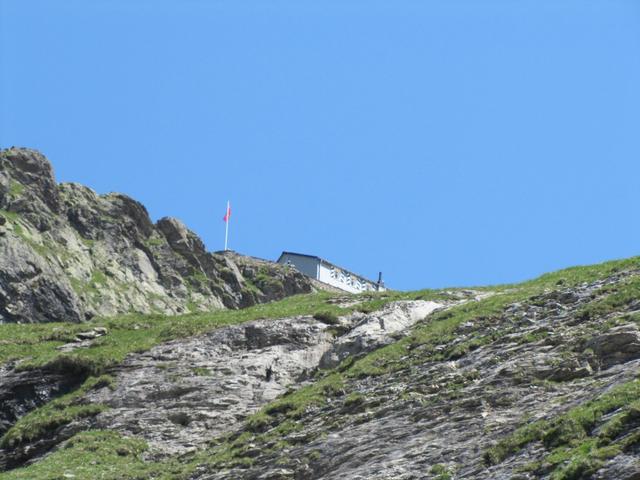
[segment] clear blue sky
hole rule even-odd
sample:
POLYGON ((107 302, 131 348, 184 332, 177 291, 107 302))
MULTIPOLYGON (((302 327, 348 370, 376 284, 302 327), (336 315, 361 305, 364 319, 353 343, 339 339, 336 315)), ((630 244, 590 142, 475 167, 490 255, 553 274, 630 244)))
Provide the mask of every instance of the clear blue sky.
POLYGON ((389 286, 404 289, 517 281, 562 267, 640 254, 640 2, 636 0, 467 0, 323 0, 201 0, 70 0, 62 1, 0 0, 0 145, 37 147, 52 160, 59 181, 79 181, 102 193, 119 190, 145 203, 153 219, 168 215, 179 217, 202 237, 210 250, 223 248, 225 201, 231 199, 233 207, 230 246, 239 252, 274 259, 283 249, 316 254, 373 278, 381 269, 389 286))

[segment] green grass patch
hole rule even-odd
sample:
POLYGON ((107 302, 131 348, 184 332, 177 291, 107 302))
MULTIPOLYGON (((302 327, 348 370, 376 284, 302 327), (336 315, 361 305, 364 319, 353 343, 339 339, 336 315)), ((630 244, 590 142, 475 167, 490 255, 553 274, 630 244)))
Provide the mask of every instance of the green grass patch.
POLYGON ((345 398, 344 407, 347 409, 355 409, 363 405, 366 400, 365 396, 358 392, 352 392, 345 398))
POLYGON ((517 338, 517 343, 520 344, 534 343, 544 339, 548 338, 551 334, 549 330, 543 327, 535 331, 525 333, 525 334, 517 338))
POLYGON ((573 408, 558 417, 546 420, 540 420, 520 427, 507 437, 485 452, 485 460, 490 464, 499 464, 509 456, 517 453, 530 443, 536 441, 541 441, 550 452, 543 461, 553 467, 551 478, 555 480, 572 480, 587 477, 600 468, 606 459, 611 458, 630 446, 637 443, 640 438, 640 434, 624 435, 640 425, 640 403, 637 399, 640 394, 640 380, 634 380, 614 388, 595 399, 573 408), (594 428, 600 424, 603 416, 617 410, 621 411, 610 419, 594 434, 594 428))
POLYGON ((96 285, 103 285, 107 283, 107 279, 106 275, 102 272, 95 269, 92 273, 91 280, 90 278, 90 283, 96 285))
POLYGON ((112 431, 95 430, 78 434, 68 441, 65 445, 35 464, 0 474, 0 480, 59 480, 67 478, 113 480, 141 480, 145 479, 168 480, 186 479, 193 466, 187 462, 182 463, 177 460, 150 463, 143 460, 143 455, 148 449, 146 442, 137 438, 124 436, 112 431))
POLYGON ((161 246, 166 244, 166 239, 163 237, 157 236, 159 237, 151 237, 147 238, 144 242, 147 247, 156 247, 161 246))
POLYGON ((73 277, 69 277, 69 281, 74 291, 79 295, 88 295, 92 296, 99 295, 99 288, 107 284, 108 280, 106 275, 101 271, 95 270, 91 272, 91 277, 87 282, 73 277))
MULTIPOLYGON (((0 363, 5 363, 11 360, 29 358, 49 359, 60 354, 55 348, 75 339, 76 334, 87 329, 88 324, 79 324, 52 322, 39 324, 17 324, 9 323, 0 325, 0 363)), ((90 326, 103 326, 98 322, 93 322, 90 326)))
POLYGON ((261 290, 283 290, 284 288, 282 281, 266 273, 259 272, 254 278, 252 282, 254 286, 261 290))
POLYGON ((107 408, 102 405, 80 403, 81 398, 90 390, 107 386, 112 386, 113 380, 111 376, 105 375, 98 378, 92 377, 85 381, 83 385, 75 391, 55 399, 21 417, 13 427, 7 431, 0 441, 0 448, 12 448, 21 443, 39 438, 61 426, 68 424, 77 419, 96 415, 107 408))
POLYGON ((270 418, 270 426, 281 423, 287 420, 297 420, 310 408, 319 406, 324 404, 327 398, 337 396, 344 393, 344 380, 341 374, 337 373, 333 373, 326 376, 310 386, 299 389, 289 393, 272 402, 256 415, 265 419, 265 415, 270 418))
POLYGON ((15 180, 12 180, 10 184, 9 191, 9 196, 16 198, 20 196, 21 196, 25 189, 24 185, 19 182, 15 180))
POLYGON ((461 299, 465 296, 457 289, 454 288, 441 290, 427 289, 405 292, 391 290, 382 292, 364 292, 353 296, 355 301, 360 301, 356 309, 363 313, 370 313, 379 310, 389 303, 395 301, 412 300, 438 301, 442 302, 461 299))
POLYGON ((94 247, 96 244, 96 240, 85 238, 81 236, 78 236, 78 237, 83 244, 88 248, 90 249, 94 247))
POLYGON ((322 311, 314 314, 313 318, 319 321, 328 325, 335 325, 339 323, 338 316, 334 312, 328 311, 322 311))
POLYGON ((204 367, 193 367, 191 370, 195 376, 203 376, 205 377, 212 376, 212 371, 204 367))
POLYGON ((436 464, 431 467, 430 472, 435 480, 452 480, 453 476, 450 470, 445 465, 441 464, 436 464))
POLYGON ((537 278, 521 284, 522 287, 527 287, 534 286, 540 288, 547 288, 570 287, 585 283, 590 283, 610 276, 616 273, 628 270, 636 270, 640 268, 640 257, 632 257, 627 259, 615 260, 593 265, 585 266, 576 266, 545 274, 537 278))
MULTIPOLYGON (((211 281, 206 275, 204 272, 200 271, 193 271, 189 277, 192 283, 197 286, 198 285, 208 285, 211 281)), ((231 273, 230 269, 229 272, 231 273)))
POLYGON ((0 215, 1 215, 9 221, 12 222, 17 222, 19 218, 19 214, 15 212, 0 209, 0 215))
POLYGON ((627 282, 614 284, 605 286, 598 291, 597 295, 604 297, 591 303, 581 309, 577 314, 578 318, 589 319, 594 319, 599 317, 603 317, 609 314, 620 310, 640 300, 640 278, 633 277, 627 282))
POLYGON ((82 365, 91 375, 98 376, 107 368, 120 363, 129 353, 145 351, 162 342, 197 335, 221 327, 259 319, 274 319, 306 314, 316 311, 327 311, 339 316, 351 312, 354 308, 342 308, 328 302, 333 296, 325 291, 318 293, 293 296, 277 302, 263 304, 240 310, 221 310, 203 313, 194 313, 178 316, 132 314, 105 319, 98 318, 82 324, 60 323, 34 324, 0 324, 0 362, 21 359, 20 368, 25 369, 43 366, 51 366, 61 362, 82 365), (77 333, 99 326, 106 327, 109 333, 94 340, 90 348, 79 349, 71 353, 62 353, 55 348, 73 340, 77 333))

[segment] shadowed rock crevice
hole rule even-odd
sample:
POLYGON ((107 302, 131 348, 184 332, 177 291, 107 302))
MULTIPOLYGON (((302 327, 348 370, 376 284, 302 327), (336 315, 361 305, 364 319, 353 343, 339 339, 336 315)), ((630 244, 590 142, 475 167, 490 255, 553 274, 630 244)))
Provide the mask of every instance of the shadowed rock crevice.
POLYGON ((86 373, 80 372, 58 372, 42 369, 19 371, 8 365, 0 367, 0 427, 0 436, 4 435, 18 419, 30 411, 52 400, 52 399, 76 389, 87 377, 86 373))

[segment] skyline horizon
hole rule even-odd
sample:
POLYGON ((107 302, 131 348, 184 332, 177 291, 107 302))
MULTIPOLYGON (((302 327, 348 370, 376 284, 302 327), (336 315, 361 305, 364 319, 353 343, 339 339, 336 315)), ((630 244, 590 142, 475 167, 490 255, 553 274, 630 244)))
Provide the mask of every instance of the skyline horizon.
MULTIPOLYGON (((118 194, 124 195, 141 204, 149 214, 151 221, 155 224, 164 218, 174 218, 180 221, 202 241, 207 252, 215 254, 223 254, 228 251, 233 254, 237 254, 266 261, 277 263, 279 257, 284 253, 292 253, 319 258, 337 266, 351 273, 364 278, 373 283, 375 275, 371 276, 363 274, 345 265, 338 264, 331 259, 319 254, 283 249, 277 254, 271 257, 265 257, 237 250, 233 248, 223 249, 208 248, 206 243, 202 236, 188 224, 179 217, 173 217, 169 215, 152 216, 147 205, 127 193, 113 190, 101 192, 88 185, 75 181, 63 181, 57 178, 55 165, 44 152, 30 147, 13 145, 6 147, 0 146, 0 151, 13 148, 35 150, 45 157, 51 164, 56 184, 73 183, 78 183, 100 195, 118 194)), ((532 276, 500 283, 465 285, 467 284, 451 284, 429 287, 420 287, 412 289, 395 289, 387 283, 384 271, 377 271, 383 275, 383 283, 387 289, 406 292, 424 290, 424 289, 435 290, 451 288, 476 288, 510 285, 537 279, 541 276, 546 274, 575 267, 579 267, 611 262, 640 256, 640 253, 626 257, 608 257, 596 262, 564 265, 552 270, 537 273, 532 276)), ((234 203, 229 199, 229 205, 234 203)))
POLYGON ((229 248, 263 258, 274 258, 283 250, 313 252, 370 279, 382 270, 390 285, 401 290, 513 283, 572 265, 585 265, 639 254, 640 226, 634 221, 640 198, 640 136, 640 3, 630 0, 599 2, 539 0, 477 2, 470 0, 435 2, 360 0, 330 1, 321 5, 306 1, 189 2, 104 0, 52 3, 45 0, 0 1, 0 145, 23 145, 40 150, 52 161, 59 181, 76 181, 99 192, 120 191, 145 204, 152 218, 178 217, 214 251, 224 246, 224 227, 219 221, 227 198, 234 202, 229 248))

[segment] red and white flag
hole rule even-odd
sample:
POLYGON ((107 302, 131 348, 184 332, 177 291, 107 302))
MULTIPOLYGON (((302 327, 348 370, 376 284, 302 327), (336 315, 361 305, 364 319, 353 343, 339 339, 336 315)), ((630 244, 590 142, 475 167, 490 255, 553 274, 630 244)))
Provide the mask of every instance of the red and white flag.
POLYGON ((224 251, 228 250, 228 238, 229 222, 231 214, 231 212, 230 201, 227 202, 227 207, 225 215, 224 214, 223 220, 225 223, 225 238, 224 251))
POLYGON ((223 218, 224 223, 225 222, 228 222, 230 218, 231 214, 231 211, 230 202, 228 202, 226 212, 223 218))

